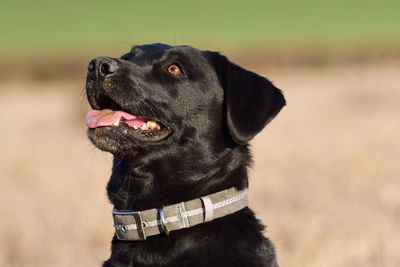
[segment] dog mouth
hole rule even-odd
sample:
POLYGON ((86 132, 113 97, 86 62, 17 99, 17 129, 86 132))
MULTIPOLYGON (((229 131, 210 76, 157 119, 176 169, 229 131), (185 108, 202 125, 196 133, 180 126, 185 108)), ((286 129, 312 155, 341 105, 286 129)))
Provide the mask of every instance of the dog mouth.
MULTIPOLYGON (((138 115, 134 115, 122 110, 120 106, 112 101, 113 105, 105 105, 106 108, 102 109, 95 109, 88 112, 85 122, 88 128, 91 130, 99 129, 106 130, 122 135, 126 137, 130 137, 140 141, 149 142, 156 142, 166 138, 171 133, 171 129, 164 123, 156 119, 151 118, 138 115)), ((97 107, 105 106, 103 105, 95 105, 97 107)))

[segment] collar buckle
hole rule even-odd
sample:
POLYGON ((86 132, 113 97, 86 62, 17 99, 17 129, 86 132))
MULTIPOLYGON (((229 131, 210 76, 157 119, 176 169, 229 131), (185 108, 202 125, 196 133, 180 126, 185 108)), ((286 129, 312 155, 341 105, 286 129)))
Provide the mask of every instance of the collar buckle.
POLYGON ((114 219, 114 225, 116 232, 115 230, 118 239, 121 240, 131 240, 131 238, 125 234, 126 232, 130 230, 129 225, 121 224, 117 224, 116 220, 116 216, 132 216, 134 219, 136 225, 136 229, 138 234, 138 240, 146 240, 145 226, 145 222, 143 222, 140 211, 118 211, 114 209, 113 208, 112 212, 114 219))

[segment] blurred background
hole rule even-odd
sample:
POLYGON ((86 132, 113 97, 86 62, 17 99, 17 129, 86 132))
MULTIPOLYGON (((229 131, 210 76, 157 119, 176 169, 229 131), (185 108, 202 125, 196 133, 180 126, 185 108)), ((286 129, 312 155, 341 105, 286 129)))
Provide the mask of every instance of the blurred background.
POLYGON ((251 172, 250 191, 250 205, 267 226, 266 234, 275 245, 280 266, 305 266, 310 267, 333 266, 400 266, 400 163, 399 121, 400 109, 400 2, 359 0, 318 1, 314 0, 296 1, 122 1, 30 1, 3 1, 0 5, 0 112, 2 121, 0 135, 0 266, 99 266, 109 255, 110 241, 113 235, 111 207, 106 198, 105 189, 111 170, 111 156, 94 148, 86 138, 84 119, 89 108, 86 102, 84 89, 87 64, 92 58, 103 55, 119 57, 136 44, 163 42, 174 45, 187 44, 198 48, 219 51, 235 62, 266 77, 285 92, 287 106, 252 142, 255 164, 251 172))

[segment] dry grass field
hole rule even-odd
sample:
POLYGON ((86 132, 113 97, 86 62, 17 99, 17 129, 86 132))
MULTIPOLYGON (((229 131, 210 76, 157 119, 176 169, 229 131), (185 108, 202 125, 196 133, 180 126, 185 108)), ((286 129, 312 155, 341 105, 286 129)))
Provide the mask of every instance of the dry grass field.
MULTIPOLYGON (((250 205, 267 226, 267 235, 275 244, 280 265, 284 267, 325 267, 334 266, 393 267, 400 266, 400 140, 400 64, 389 63, 316 68, 287 68, 283 70, 259 67, 256 71, 270 78, 279 87, 284 89, 288 105, 252 143, 255 165, 251 172, 250 191, 250 205)), ((30 266, 51 267, 78 266, 97 266, 109 256, 110 241, 113 234, 111 207, 106 198, 105 187, 111 168, 111 156, 95 149, 86 138, 84 120, 87 107, 83 94, 84 76, 80 81, 63 82, 51 81, 46 83, 11 80, 0 84, 0 111, 2 123, 0 134, 0 215, 0 267, 30 266)))

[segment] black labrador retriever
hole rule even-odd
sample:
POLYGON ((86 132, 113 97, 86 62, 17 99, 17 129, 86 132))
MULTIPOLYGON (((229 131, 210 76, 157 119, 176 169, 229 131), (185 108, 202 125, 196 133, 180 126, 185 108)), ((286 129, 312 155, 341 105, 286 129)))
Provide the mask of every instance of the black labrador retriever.
POLYGON ((99 57, 89 62, 86 89, 88 101, 93 109, 87 116, 88 136, 95 146, 114 155, 112 174, 107 187, 108 197, 114 206, 113 215, 116 234, 112 242, 112 255, 102 266, 277 266, 273 245, 263 234, 264 227, 247 206, 246 189, 248 185, 248 168, 251 162, 248 142, 274 118, 285 104, 284 96, 269 80, 230 62, 226 57, 216 52, 198 50, 189 46, 172 46, 157 43, 132 47, 131 51, 120 58, 99 57))

